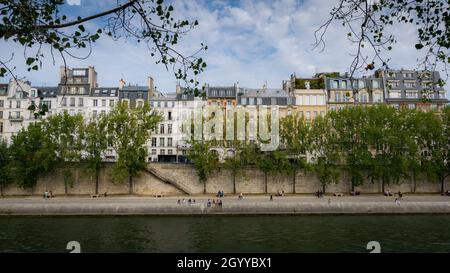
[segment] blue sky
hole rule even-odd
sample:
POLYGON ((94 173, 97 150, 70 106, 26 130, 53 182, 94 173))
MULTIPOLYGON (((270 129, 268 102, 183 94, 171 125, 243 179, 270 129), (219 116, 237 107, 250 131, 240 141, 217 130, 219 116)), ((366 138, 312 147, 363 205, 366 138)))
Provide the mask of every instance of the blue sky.
MULTIPOLYGON (((197 79, 202 83, 206 82, 212 85, 231 85, 239 81, 240 86, 259 87, 266 83, 270 88, 280 88, 283 80, 288 79, 291 74, 307 77, 322 71, 347 71, 352 60, 351 53, 355 52, 355 46, 348 42, 345 29, 337 23, 331 26, 326 37, 326 46, 325 51, 313 50, 314 30, 327 19, 330 10, 337 0, 235 0, 231 1, 219 0, 172 0, 177 17, 193 20, 198 19, 199 25, 186 36, 182 38, 179 48, 186 54, 193 52, 202 42, 209 46, 202 56, 208 65, 207 70, 197 79)), ((128 83, 145 85, 147 76, 151 75, 160 91, 171 92, 175 91, 176 80, 171 70, 166 71, 164 67, 156 64, 149 51, 145 46, 130 40, 117 42, 105 36, 94 45, 91 56, 85 60, 68 59, 68 66, 73 67, 81 67, 94 66, 98 73, 98 81, 100 86, 117 86, 121 77, 128 83)), ((0 58, 5 59, 14 51, 17 74, 30 80, 33 85, 56 85, 58 80, 58 69, 62 59, 56 57, 54 65, 48 50, 43 50, 47 57, 40 72, 26 72, 23 57, 23 49, 14 44, 0 41, 0 58)), ((413 47, 416 36, 415 30, 410 26, 402 25, 394 29, 398 42, 388 57, 392 58, 390 68, 416 68, 418 53, 413 47)), ((72 15, 90 15, 113 6, 118 0, 80 0, 80 6, 66 5, 62 11, 72 15)), ((88 27, 95 27, 103 24, 101 19, 89 24, 88 27)), ((82 56, 83 51, 76 54, 82 56)))

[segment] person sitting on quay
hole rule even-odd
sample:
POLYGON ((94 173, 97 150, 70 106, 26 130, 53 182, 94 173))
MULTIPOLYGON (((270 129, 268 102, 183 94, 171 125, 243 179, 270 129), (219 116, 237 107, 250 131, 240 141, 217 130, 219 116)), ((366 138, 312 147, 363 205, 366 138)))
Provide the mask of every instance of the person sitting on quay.
POLYGON ((188 201, 188 204, 191 204, 192 200, 190 198, 188 201))
POLYGON ((219 204, 218 202, 219 206, 222 206, 223 205, 222 200, 219 200, 219 204))
POLYGON ((179 198, 177 202, 179 204, 181 204, 181 200, 179 198))
POLYGON ((242 192, 241 192, 238 197, 238 200, 242 200, 243 199, 243 195, 242 192))
POLYGON ((270 197, 270 201, 273 201, 273 195, 271 193, 270 197))
POLYGON ((211 202, 209 198, 207 202, 207 207, 211 207, 211 202))

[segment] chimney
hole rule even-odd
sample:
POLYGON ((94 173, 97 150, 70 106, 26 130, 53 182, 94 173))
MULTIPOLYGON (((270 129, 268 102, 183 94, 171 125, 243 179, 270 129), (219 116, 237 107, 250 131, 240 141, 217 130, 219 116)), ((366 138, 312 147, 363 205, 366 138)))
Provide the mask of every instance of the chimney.
POLYGON ((97 80, 97 72, 96 72, 94 67, 93 66, 89 66, 88 69, 88 80, 91 88, 94 88, 98 87, 97 80))
POLYGON ((126 82, 122 79, 120 79, 119 82, 119 89, 121 89, 125 86, 126 82))
POLYGON ((181 93, 181 88, 180 84, 177 84, 176 87, 176 94, 181 94, 182 92, 181 93))
POLYGON ((155 88, 154 85, 154 79, 150 76, 148 76, 147 79, 147 83, 149 95, 149 97, 153 97, 154 95, 155 88))

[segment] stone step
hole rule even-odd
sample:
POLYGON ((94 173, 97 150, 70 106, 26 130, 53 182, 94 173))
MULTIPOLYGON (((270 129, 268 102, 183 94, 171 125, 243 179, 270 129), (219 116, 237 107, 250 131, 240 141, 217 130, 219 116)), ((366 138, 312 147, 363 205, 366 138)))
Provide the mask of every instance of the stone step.
POLYGON ((163 173, 152 166, 147 165, 144 169, 147 172, 151 174, 157 178, 164 182, 172 185, 176 188, 187 194, 191 194, 189 187, 170 177, 164 174, 163 173))

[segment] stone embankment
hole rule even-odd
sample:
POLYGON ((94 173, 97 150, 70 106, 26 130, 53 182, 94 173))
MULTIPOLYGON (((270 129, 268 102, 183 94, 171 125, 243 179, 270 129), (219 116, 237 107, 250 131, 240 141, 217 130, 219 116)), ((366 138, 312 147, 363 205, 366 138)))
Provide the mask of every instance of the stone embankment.
MULTIPOLYGON (((178 204, 178 197, 162 198, 132 197, 80 198, 60 198, 46 199, 33 197, 29 198, 0 198, 0 215, 20 216, 29 215, 49 216, 66 215, 191 215, 248 215, 271 214, 397 214, 450 213, 450 197, 438 196, 409 196, 396 203, 392 197, 377 196, 343 197, 326 197, 322 199, 316 199, 309 197, 277 197, 271 202, 267 196, 258 196, 246 197, 242 200, 238 200, 235 196, 222 199, 223 205, 212 204, 208 207, 208 199, 203 196, 196 199, 195 204, 189 204, 185 198, 185 203, 178 204)), ((210 196, 211 200, 215 197, 210 196)))

